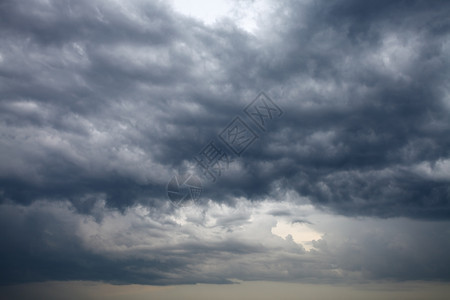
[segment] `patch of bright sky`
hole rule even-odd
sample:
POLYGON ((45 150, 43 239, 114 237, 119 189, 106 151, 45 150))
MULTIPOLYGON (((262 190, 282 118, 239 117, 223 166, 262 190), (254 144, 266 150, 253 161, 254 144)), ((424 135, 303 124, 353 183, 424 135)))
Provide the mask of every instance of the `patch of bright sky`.
POLYGON ((287 222, 283 220, 280 220, 275 227, 273 227, 271 231, 272 233, 285 239, 290 235, 295 243, 302 244, 305 249, 309 251, 313 248, 312 243, 313 240, 320 240, 323 234, 316 231, 306 224, 304 223, 297 223, 287 222))
POLYGON ((267 0, 236 0, 232 1, 218 0, 171 0, 172 7, 179 13, 200 20, 206 25, 211 25, 223 18, 230 18, 235 22, 237 26, 248 32, 253 34, 258 28, 258 20, 261 16, 269 11, 268 7, 269 7, 267 0))

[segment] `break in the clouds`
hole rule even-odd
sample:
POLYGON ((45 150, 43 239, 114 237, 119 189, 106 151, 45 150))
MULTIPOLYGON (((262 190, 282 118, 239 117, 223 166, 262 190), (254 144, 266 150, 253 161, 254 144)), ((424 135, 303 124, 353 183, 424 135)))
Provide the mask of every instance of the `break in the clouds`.
POLYGON ((448 280, 450 197, 450 20, 450 5, 445 1, 267 1, 236 1, 229 5, 230 15, 205 22, 162 1, 2 1, 0 5, 0 190, 2 283, 48 280, 99 280, 117 283, 175 284, 204 282, 225 283, 235 280, 334 281, 377 279, 448 280), (285 112, 241 157, 235 159, 214 185, 205 181, 204 200, 189 207, 171 208, 165 193, 166 184, 174 174, 191 166, 194 156, 230 122, 263 89, 285 112))

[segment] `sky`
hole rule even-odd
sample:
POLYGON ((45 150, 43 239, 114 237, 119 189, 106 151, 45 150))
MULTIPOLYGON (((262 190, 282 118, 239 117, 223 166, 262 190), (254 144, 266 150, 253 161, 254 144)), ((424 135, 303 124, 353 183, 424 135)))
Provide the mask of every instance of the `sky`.
POLYGON ((450 37, 450 2, 446 1, 267 0, 197 1, 110 0, 4 0, 0 2, 0 290, 0 299, 259 299, 374 299, 444 299, 450 292, 450 37))

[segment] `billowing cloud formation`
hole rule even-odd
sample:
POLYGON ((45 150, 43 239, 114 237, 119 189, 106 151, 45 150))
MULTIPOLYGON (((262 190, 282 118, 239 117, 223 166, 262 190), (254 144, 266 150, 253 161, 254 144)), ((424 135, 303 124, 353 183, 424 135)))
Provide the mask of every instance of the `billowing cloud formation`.
POLYGON ((3 1, 0 5, 0 122, 0 191, 5 263, 4 282, 56 279, 82 279, 164 284, 203 282, 227 282, 232 278, 252 280, 276 280, 356 278, 449 279, 441 261, 448 249, 448 231, 443 229, 450 216, 450 95, 448 82, 450 66, 449 20, 450 6, 446 1, 379 1, 370 4, 359 1, 308 1, 266 2, 271 11, 259 19, 259 28, 250 34, 225 18, 210 26, 175 12, 164 1, 98 1, 3 1), (215 184, 205 183, 204 201, 194 207, 212 213, 211 207, 251 207, 253 202, 303 205, 303 200, 327 212, 349 216, 407 217, 401 221, 390 221, 370 240, 364 237, 373 233, 356 231, 356 242, 341 241, 350 231, 342 231, 336 240, 328 237, 329 227, 316 231, 326 234, 308 252, 292 238, 284 239, 272 233, 277 217, 289 218, 289 222, 309 224, 308 215, 294 215, 277 207, 257 224, 249 215, 228 211, 229 216, 217 219, 211 228, 200 218, 185 223, 173 219, 180 211, 167 209, 165 186, 173 174, 192 165, 194 156, 238 114, 251 124, 241 110, 263 89, 285 112, 265 133, 252 126, 260 137, 242 156, 233 160, 215 184), (426 230, 417 236, 408 231, 408 221, 426 230), (387 226, 396 226, 402 224, 393 234, 387 226), (243 233, 232 226, 247 229, 243 233), (352 260, 357 252, 361 260, 352 260), (438 232, 430 236, 427 230, 438 232))

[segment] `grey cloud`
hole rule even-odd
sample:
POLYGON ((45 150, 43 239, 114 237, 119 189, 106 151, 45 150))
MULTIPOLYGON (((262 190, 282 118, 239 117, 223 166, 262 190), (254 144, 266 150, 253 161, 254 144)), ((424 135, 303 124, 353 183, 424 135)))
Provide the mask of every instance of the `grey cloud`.
MULTIPOLYGON (((424 179, 422 175, 410 174, 407 170, 410 165, 425 162, 433 163, 449 159, 448 87, 446 83, 448 76, 448 24, 444 16, 450 7, 444 2, 425 3, 383 2, 368 5, 355 1, 346 1, 309 6, 298 2, 279 8, 279 13, 287 12, 276 37, 267 34, 279 43, 267 46, 265 56, 261 56, 258 74, 262 81, 273 88, 272 97, 279 100, 286 112, 278 127, 269 133, 258 147, 246 153, 246 172, 252 176, 241 185, 244 195, 257 198, 272 191, 273 183, 279 180, 287 188, 293 188, 316 203, 350 215, 406 216, 424 218, 448 218, 449 184, 448 179, 424 179), (262 174, 258 167, 259 161, 269 161, 270 174, 262 174), (273 82, 279 83, 280 89, 273 82)), ((230 190, 235 181, 225 187, 230 190)))
MULTIPOLYGON (((437 259, 420 258, 422 265, 410 267, 419 254, 412 250, 392 269, 386 268, 401 256, 402 248, 379 246, 387 241, 385 236, 366 241, 355 248, 344 245, 341 252, 326 248, 327 238, 316 242, 319 257, 304 256, 304 250, 289 239, 272 241, 290 249, 295 259, 289 260, 281 254, 270 256, 272 249, 252 241, 247 243, 231 239, 205 242, 185 241, 160 248, 156 256, 118 262, 107 254, 84 249, 84 241, 70 234, 70 222, 89 217, 100 227, 107 218, 102 210, 124 213, 141 205, 162 212, 151 217, 159 220, 152 238, 165 237, 165 232, 178 227, 177 222, 161 215, 176 214, 176 208, 167 209, 166 184, 178 170, 188 169, 195 155, 238 114, 251 125, 241 110, 263 89, 286 113, 272 122, 270 127, 240 158, 236 158, 215 184, 204 181, 204 198, 198 204, 207 208, 209 201, 236 207, 242 199, 256 202, 271 198, 282 202, 290 192, 324 210, 347 216, 404 217, 416 219, 449 220, 450 181, 449 62, 449 4, 445 1, 378 1, 372 4, 359 1, 272 2, 274 10, 263 22, 257 35, 246 33, 227 18, 210 27, 178 14, 161 1, 116 3, 98 1, 3 1, 0 5, 0 132, 0 195, 3 227, 0 232, 8 247, 4 249, 2 263, 9 272, 2 277, 2 282, 57 279, 82 279, 164 284, 204 282, 226 282, 236 274, 235 266, 241 265, 241 278, 248 280, 303 278, 311 277, 337 279, 335 265, 346 272, 367 271, 367 277, 413 278, 407 274, 416 273, 418 279, 449 278, 436 260, 446 255, 434 248, 437 259), (9 207, 33 210, 42 199, 64 207, 68 222, 41 211, 24 219, 7 217, 9 207), (364 256, 360 262, 351 260, 353 251, 387 253, 388 259, 382 262, 364 256), (229 269, 208 270, 208 264, 213 265, 229 257, 236 259, 229 269), (188 276, 191 262, 197 265, 195 276, 188 276), (66 224, 54 232, 48 229, 53 224, 66 224), (25 249, 29 246, 38 248, 34 254, 25 249), (261 261, 268 258, 274 259, 264 267, 261 261), (176 253, 185 248, 188 257, 176 253), (287 276, 277 265, 289 270, 287 276), (203 255, 209 259, 202 264, 203 255)), ((224 229, 251 223, 248 211, 219 217, 213 228, 224 229)), ((309 220, 308 216, 280 209, 270 211, 273 217, 290 217, 294 220, 309 220)), ((439 234, 425 243, 448 249, 439 234)), ((190 221, 201 223, 206 216, 196 216, 190 221)))
POLYGON ((105 3, 69 2, 31 5, 49 6, 26 10, 23 3, 3 2, 8 11, 1 34, 7 42, 2 47, 2 72, 5 82, 2 86, 3 153, 3 199, 28 203, 39 198, 60 196, 81 197, 87 193, 106 193, 112 206, 125 207, 147 197, 163 199, 165 181, 188 161, 236 115, 256 94, 258 88, 264 87, 287 113, 240 159, 241 172, 225 175, 204 194, 207 198, 230 202, 233 196, 243 196, 257 199, 274 193, 273 186, 280 182, 285 189, 293 189, 320 205, 328 206, 341 213, 385 216, 401 215, 429 218, 448 218, 448 182, 425 181, 397 171, 399 167, 422 162, 434 162, 448 158, 449 141, 448 108, 445 102, 447 66, 446 22, 440 16, 449 8, 443 4, 430 6, 382 3, 368 7, 356 2, 347 1, 313 6, 298 3, 280 4, 273 16, 277 26, 266 29, 267 39, 250 36, 226 20, 212 28, 175 14, 165 5, 154 3, 108 7, 105 3), (375 173, 388 169, 390 174, 369 182, 364 174, 375 173), (384 188, 387 181, 396 187, 393 192, 384 188), (409 209, 397 205, 398 201, 408 203, 409 209), (346 175, 346 182, 334 178, 341 175, 346 175), (371 188, 358 188, 358 182, 371 188), (66 36, 58 31, 71 31, 66 36), (382 196, 383 206, 377 204, 382 196))
MULTIPOLYGON (((338 218, 329 215, 322 216, 313 223, 320 224, 317 229, 327 228, 328 233, 321 239, 312 242, 314 249, 307 251, 288 236, 285 240, 272 234, 271 229, 275 224, 273 216, 253 207, 252 222, 242 219, 223 225, 223 217, 230 214, 221 210, 220 206, 194 207, 174 213, 167 209, 149 209, 144 206, 135 206, 123 212, 106 208, 103 201, 98 202, 94 209, 100 217, 96 219, 77 212, 68 201, 53 202, 40 201, 28 206, 2 204, 1 210, 1 225, 10 229, 2 231, 0 237, 4 246, 0 249, 2 269, 1 284, 5 285, 22 282, 56 280, 99 280, 117 284, 128 284, 132 283, 160 285, 206 283, 232 283, 231 279, 246 280, 255 280, 350 283, 376 279, 407 280, 448 280, 450 275, 446 267, 448 260, 445 254, 449 250, 447 223, 415 221, 402 219, 381 220, 377 219, 357 220, 338 218), (334 225, 328 228, 327 222, 334 225)), ((242 208, 251 209, 248 201, 242 208)))

